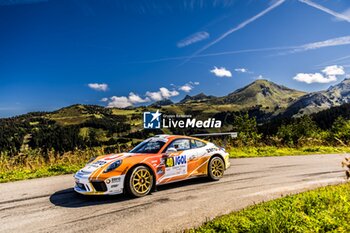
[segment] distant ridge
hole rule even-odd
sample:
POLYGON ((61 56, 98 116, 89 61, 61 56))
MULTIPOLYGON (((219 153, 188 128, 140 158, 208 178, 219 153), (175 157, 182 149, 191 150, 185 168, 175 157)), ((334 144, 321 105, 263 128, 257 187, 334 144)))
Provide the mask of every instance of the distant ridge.
POLYGON ((17 117, 26 116, 31 117, 40 116, 60 122, 66 125, 79 123, 104 116, 108 117, 112 115, 125 115, 145 111, 149 108, 161 108, 163 112, 178 113, 192 113, 199 114, 203 116, 236 111, 253 111, 257 113, 256 117, 262 120, 270 119, 279 116, 290 117, 316 113, 320 111, 345 104, 350 102, 350 79, 345 79, 336 85, 330 87, 326 90, 322 91, 308 93, 292 89, 267 80, 257 80, 222 97, 217 97, 203 93, 191 96, 187 95, 180 101, 176 103, 168 99, 155 102, 148 106, 130 107, 124 109, 112 108, 106 108, 102 106, 77 104, 65 107, 52 112, 28 113, 17 117))

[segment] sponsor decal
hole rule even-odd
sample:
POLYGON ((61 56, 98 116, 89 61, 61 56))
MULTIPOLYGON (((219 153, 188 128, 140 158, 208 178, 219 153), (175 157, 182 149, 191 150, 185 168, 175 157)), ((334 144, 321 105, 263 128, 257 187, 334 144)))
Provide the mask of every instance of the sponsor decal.
POLYGON ((203 120, 201 120, 194 118, 190 115, 183 115, 179 114, 173 115, 168 115, 160 113, 158 109, 156 112, 143 112, 144 128, 149 129, 172 128, 221 128, 222 124, 221 120, 217 120, 214 118, 210 118, 203 120))
POLYGON ((167 158, 166 163, 166 167, 171 167, 183 164, 186 164, 187 163, 186 159, 186 155, 179 155, 181 156, 176 156, 167 158))
POLYGON ((98 161, 97 161, 90 165, 90 166, 94 167, 98 167, 102 166, 108 162, 101 160, 100 160, 98 161))
POLYGON ((121 178, 119 177, 115 177, 117 178, 111 178, 112 183, 115 183, 120 182, 121 178))
POLYGON ((166 158, 165 165, 165 177, 169 178, 170 177, 176 176, 183 175, 187 174, 187 156, 185 155, 181 155, 177 156, 171 157, 166 158))
POLYGON ((218 148, 210 148, 206 149, 208 154, 209 153, 219 150, 218 149, 218 148))

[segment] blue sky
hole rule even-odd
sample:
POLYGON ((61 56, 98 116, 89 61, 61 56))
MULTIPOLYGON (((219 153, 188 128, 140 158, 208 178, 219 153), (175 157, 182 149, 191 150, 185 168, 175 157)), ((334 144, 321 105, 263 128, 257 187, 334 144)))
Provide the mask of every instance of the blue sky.
POLYGON ((193 95, 202 92, 212 95, 220 96, 225 95, 259 78, 264 78, 289 87, 306 91, 313 91, 325 89, 339 82, 348 75, 350 68, 350 1, 344 0, 249 0, 217 0, 213 1, 199 0, 131 0, 0 0, 0 117, 6 117, 33 111, 49 111, 76 103, 123 107, 151 103, 157 100, 168 98, 174 101, 179 101, 187 94, 193 95))

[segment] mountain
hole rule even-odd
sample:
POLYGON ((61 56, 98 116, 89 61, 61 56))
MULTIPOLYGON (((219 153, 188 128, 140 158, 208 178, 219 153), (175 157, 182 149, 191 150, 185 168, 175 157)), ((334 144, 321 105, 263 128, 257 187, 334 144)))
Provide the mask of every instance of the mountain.
POLYGON ((327 90, 316 92, 310 93, 303 96, 289 106, 283 114, 285 116, 299 116, 305 114, 310 114, 318 112, 322 110, 328 109, 332 107, 339 106, 346 103, 350 103, 350 79, 345 79, 337 85, 329 87, 327 90))
POLYGON ((193 96, 187 95, 178 103, 184 104, 182 103, 198 102, 203 102, 213 99, 218 98, 213 96, 208 96, 203 93, 201 93, 193 96))
POLYGON ((258 107, 272 111, 285 108, 294 101, 307 93, 300 91, 288 88, 284 86, 276 84, 267 80, 257 80, 252 83, 225 96, 217 99, 213 103, 220 104, 232 104, 240 106, 241 108, 248 109, 254 107, 258 107))
POLYGON ((225 114, 229 112, 245 111, 252 112, 260 122, 273 118, 279 115, 289 117, 315 113, 335 106, 339 106, 345 103, 350 103, 350 79, 345 79, 342 82, 323 91, 308 93, 288 88, 266 80, 257 80, 240 89, 221 97, 217 97, 201 93, 193 96, 187 95, 179 103, 174 103, 169 99, 156 102, 146 107, 133 107, 129 109, 107 108, 101 106, 85 105, 74 105, 63 108, 53 112, 31 113, 25 118, 41 118, 54 121, 61 125, 74 125, 87 124, 98 121, 115 121, 122 122, 126 120, 130 121, 133 133, 141 128, 142 124, 141 112, 159 109, 164 113, 173 114, 189 114, 203 119, 209 117, 225 114))
POLYGON ((153 107, 158 107, 170 105, 174 104, 174 102, 168 99, 163 99, 165 100, 161 100, 154 103, 148 106, 153 107))

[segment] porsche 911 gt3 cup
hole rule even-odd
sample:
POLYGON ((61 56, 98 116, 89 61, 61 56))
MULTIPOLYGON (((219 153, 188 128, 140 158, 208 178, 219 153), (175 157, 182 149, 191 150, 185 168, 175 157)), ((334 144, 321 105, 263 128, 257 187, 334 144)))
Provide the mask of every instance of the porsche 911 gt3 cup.
POLYGON ((113 154, 101 156, 93 159, 83 168, 74 175, 76 185, 73 189, 78 193, 86 195, 111 195, 123 193, 127 193, 135 197, 141 197, 150 193, 155 186, 193 178, 206 176, 212 180, 218 180, 224 175, 224 171, 230 166, 229 155, 224 149, 217 146, 212 143, 193 137, 170 135, 159 135, 150 138, 142 142, 133 149, 127 153, 113 154))

